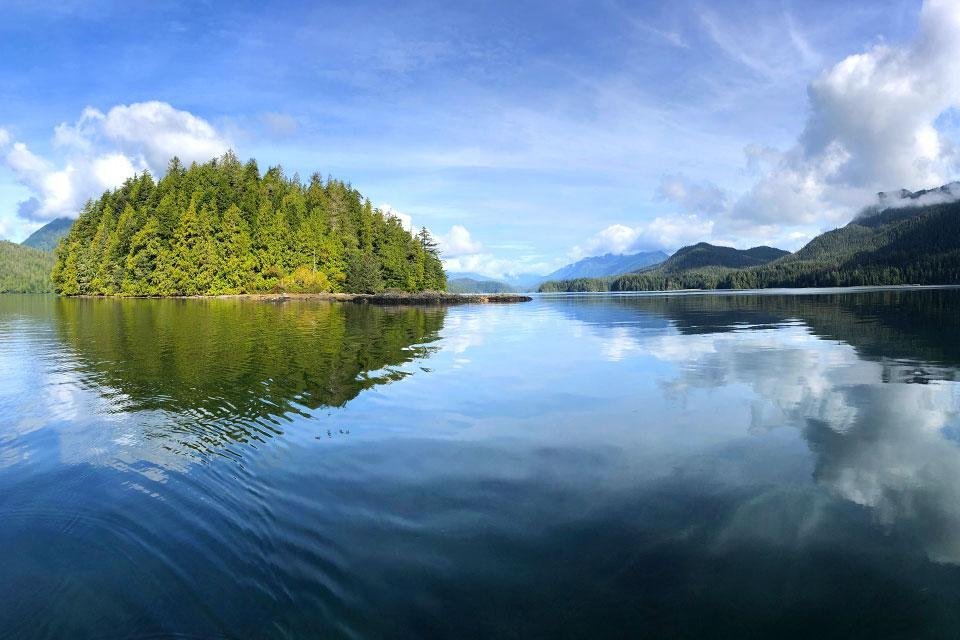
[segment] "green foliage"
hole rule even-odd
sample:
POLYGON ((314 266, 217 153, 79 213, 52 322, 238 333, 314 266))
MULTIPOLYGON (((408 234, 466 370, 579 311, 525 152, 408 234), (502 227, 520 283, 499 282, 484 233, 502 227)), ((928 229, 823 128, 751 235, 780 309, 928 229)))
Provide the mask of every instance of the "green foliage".
POLYGON ((67 295, 87 294, 136 296, 209 295, 280 291, 311 292, 342 291, 359 292, 444 290, 446 281, 436 244, 425 230, 413 236, 397 220, 373 208, 368 200, 346 182, 312 176, 308 185, 285 177, 278 166, 261 175, 254 160, 243 165, 231 152, 210 162, 185 168, 176 158, 171 161, 166 175, 156 183, 148 173, 129 179, 122 187, 88 203, 68 234, 59 243, 51 275, 55 291, 67 295))
POLYGON ((452 293, 514 293, 515 289, 508 284, 499 281, 491 280, 479 280, 471 278, 457 278, 447 281, 447 290, 452 293))
MULTIPOLYGON (((844 227, 821 234, 796 253, 780 257, 767 263, 740 268, 730 262, 721 263, 702 260, 691 250, 705 245, 697 245, 680 250, 669 260, 655 268, 604 280, 552 282, 542 285, 540 291, 573 291, 596 290, 623 291, 659 291, 685 289, 742 289, 923 284, 960 284, 960 201, 940 204, 890 209, 856 219, 844 227)), ((761 257, 774 256, 770 249, 760 247, 748 251, 762 250, 761 257)))
POLYGON ((0 240, 0 293, 46 293, 52 291, 52 284, 50 274, 54 261, 54 256, 52 252, 39 250, 5 241, 0 240))
POLYGON ((681 248, 656 268, 661 271, 668 273, 674 273, 705 268, 741 268, 762 265, 789 255, 789 252, 771 247, 761 246, 743 250, 701 242, 694 245, 681 248))
MULTIPOLYGON (((57 335, 85 364, 85 368, 106 389, 122 390, 131 410, 167 410, 177 413, 187 409, 206 426, 189 445, 197 450, 214 449, 225 442, 257 435, 257 431, 237 430, 236 416, 269 418, 329 406, 342 406, 363 390, 407 375, 402 365, 431 352, 447 311, 442 307, 385 307, 375 305, 257 304, 231 299, 179 300, 92 300, 51 297, 44 308, 52 307, 57 335)), ((169 435, 181 448, 189 434, 175 428, 169 435)), ((251 423, 258 429, 272 425, 270 420, 251 423)))

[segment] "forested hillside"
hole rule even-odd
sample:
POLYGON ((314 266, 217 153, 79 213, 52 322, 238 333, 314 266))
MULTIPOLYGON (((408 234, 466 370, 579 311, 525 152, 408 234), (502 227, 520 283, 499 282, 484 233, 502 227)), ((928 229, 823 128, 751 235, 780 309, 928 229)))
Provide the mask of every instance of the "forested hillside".
MULTIPOLYGON (((901 192, 896 206, 884 208, 884 203, 870 207, 844 227, 821 234, 796 253, 783 256, 766 264, 744 268, 703 264, 700 260, 674 260, 683 250, 655 268, 613 278, 551 283, 542 286, 541 291, 588 291, 595 290, 628 291, 689 289, 735 289, 923 284, 960 284, 960 201, 923 205, 920 196, 931 192, 901 192)), ((776 254, 768 248, 748 249, 761 259, 776 254)))
POLYGON ((261 173, 254 159, 243 164, 230 152, 219 159, 187 168, 173 158, 164 177, 156 182, 148 173, 130 179, 120 188, 88 203, 69 233, 58 245, 52 277, 56 291, 66 295, 87 294, 150 296, 177 295, 206 295, 276 291, 305 292, 347 291, 354 292, 444 290, 446 281, 436 245, 425 229, 413 236, 397 220, 375 209, 350 183, 313 175, 307 183, 284 176, 279 166, 261 173))
POLYGON ((449 279, 447 283, 447 290, 452 293, 510 293, 515 292, 515 288, 506 283, 489 279, 478 280, 478 279, 461 277, 457 278, 449 279))
POLYGON ((54 260, 53 253, 42 251, 5 241, 0 240, 0 293, 40 293, 53 291, 50 275, 54 260))
POLYGON ((720 286, 728 288, 801 287, 917 284, 960 284, 960 201, 939 204, 893 208, 859 217, 844 227, 821 234, 796 253, 761 268, 737 271, 724 278, 720 286))
POLYGON ((714 245, 704 242, 681 248, 656 268, 667 273, 676 273, 693 269, 708 267, 740 268, 765 264, 790 254, 788 251, 766 246, 759 246, 744 250, 736 249, 732 247, 714 245))
POLYGON ((787 251, 771 247, 761 246, 743 250, 701 242, 695 245, 683 247, 661 263, 632 273, 602 278, 582 278, 544 283, 539 290, 543 292, 565 291, 569 292, 651 290, 686 288, 715 288, 723 276, 734 269, 765 264, 788 255, 787 251), (638 286, 642 289, 620 288, 624 286, 638 286))

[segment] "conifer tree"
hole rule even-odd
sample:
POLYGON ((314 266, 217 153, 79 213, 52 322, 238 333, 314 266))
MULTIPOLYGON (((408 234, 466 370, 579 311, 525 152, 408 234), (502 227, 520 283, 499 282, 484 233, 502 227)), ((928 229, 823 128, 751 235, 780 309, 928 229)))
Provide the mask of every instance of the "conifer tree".
POLYGON ((411 236, 394 218, 387 219, 348 183, 313 174, 308 184, 284 177, 280 167, 273 167, 261 176, 255 160, 242 164, 231 152, 213 161, 186 167, 174 157, 160 181, 145 173, 125 181, 124 185, 88 203, 55 252, 51 283, 62 294, 151 295, 199 295, 280 290, 303 291, 381 291, 385 287, 408 290, 442 287, 445 282, 439 258, 429 238, 411 236))

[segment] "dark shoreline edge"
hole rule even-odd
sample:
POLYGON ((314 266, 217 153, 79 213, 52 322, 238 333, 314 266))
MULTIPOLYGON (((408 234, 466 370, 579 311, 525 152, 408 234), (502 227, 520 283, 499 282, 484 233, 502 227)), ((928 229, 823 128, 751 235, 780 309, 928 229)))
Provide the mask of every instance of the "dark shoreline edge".
POLYGON ((277 303, 298 300, 314 300, 336 302, 351 302, 361 304, 390 305, 446 305, 469 304, 498 304, 527 302, 532 300, 532 296, 520 294, 458 294, 442 292, 431 292, 409 293, 399 292, 395 293, 365 294, 339 293, 281 293, 214 295, 144 297, 128 296, 101 296, 91 295, 69 296, 80 298, 154 299, 195 299, 199 300, 218 299, 235 299, 277 303))

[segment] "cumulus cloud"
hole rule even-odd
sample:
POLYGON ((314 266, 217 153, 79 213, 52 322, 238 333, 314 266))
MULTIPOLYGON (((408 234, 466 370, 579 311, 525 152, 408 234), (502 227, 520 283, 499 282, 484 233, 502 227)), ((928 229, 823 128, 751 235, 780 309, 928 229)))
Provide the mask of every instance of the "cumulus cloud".
POLYGON ((849 219, 856 209, 870 202, 875 192, 900 186, 913 189, 937 186, 948 181, 957 165, 957 151, 936 128, 937 117, 960 104, 960 76, 954 68, 960 54, 960 3, 956 0, 927 0, 922 7, 918 36, 909 46, 876 45, 864 52, 850 56, 820 74, 809 86, 810 115, 796 146, 775 158, 768 148, 748 147, 748 167, 757 168, 758 159, 773 165, 747 194, 738 200, 729 214, 735 223, 781 224, 838 223, 849 219))
POLYGON ((695 214, 681 215, 656 217, 648 223, 633 227, 620 224, 611 225, 592 236, 572 250, 571 255, 574 259, 605 254, 629 254, 647 250, 671 250, 709 238, 712 234, 715 222, 695 214))
POLYGON ((383 203, 378 206, 378 208, 385 216, 395 218, 401 223, 401 226, 409 232, 413 233, 415 229, 413 224, 411 215, 400 211, 391 206, 389 203, 383 203))
POLYGON ((455 258, 479 253, 482 249, 482 243, 473 239, 469 231, 463 225, 453 225, 446 234, 439 235, 437 239, 442 255, 446 258, 455 258))
POLYGON ((728 194, 718 186, 708 181, 696 182, 681 174, 662 176, 656 195, 662 200, 668 201, 678 205, 681 211, 688 214, 715 215, 723 212, 728 206, 728 194))
POLYGON ((167 103, 153 101, 113 107, 105 113, 92 107, 86 108, 74 124, 62 123, 54 128, 53 146, 61 156, 56 161, 36 155, 24 142, 14 141, 6 130, 0 130, 0 149, 5 151, 2 160, 18 181, 33 194, 18 205, 18 216, 24 220, 42 222, 60 216, 75 216, 86 200, 108 189, 114 188, 136 173, 148 170, 158 175, 162 174, 171 158, 178 155, 185 163, 206 161, 227 151, 228 143, 208 122, 188 112, 176 109, 167 103))

